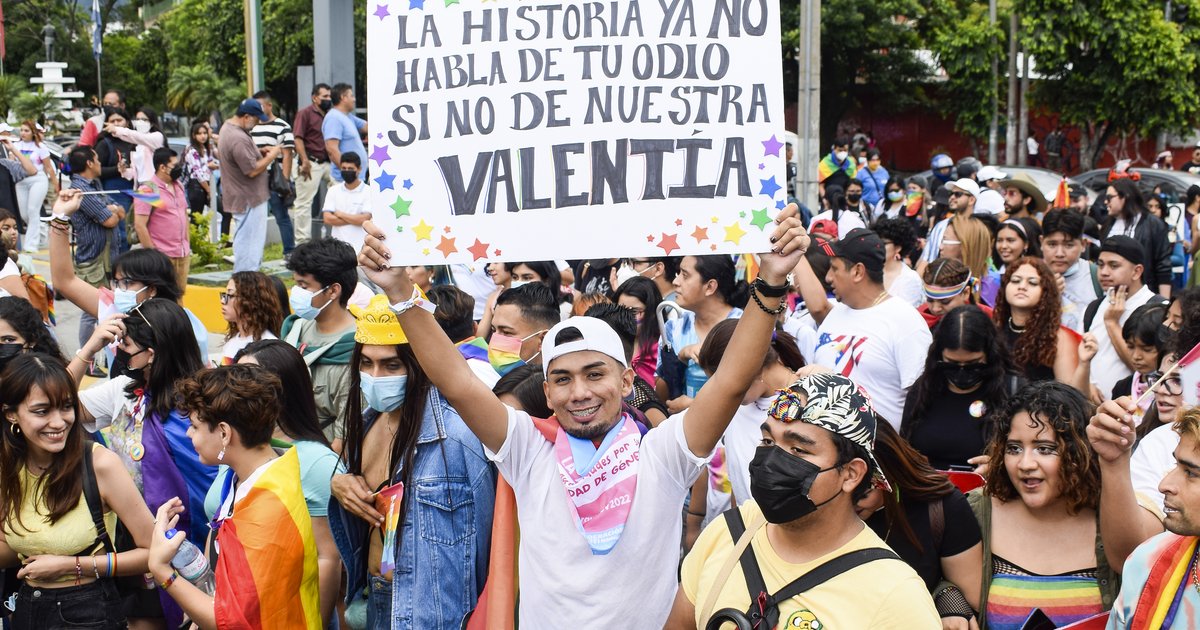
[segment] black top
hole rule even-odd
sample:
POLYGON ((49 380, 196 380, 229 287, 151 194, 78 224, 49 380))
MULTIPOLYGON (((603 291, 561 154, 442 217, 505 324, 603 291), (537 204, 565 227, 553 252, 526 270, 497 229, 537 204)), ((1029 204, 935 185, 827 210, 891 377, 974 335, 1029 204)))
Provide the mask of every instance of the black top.
MULTIPOLYGON (((1017 365, 1029 382, 1051 381, 1055 380, 1053 367, 1037 364, 1017 365)), ((1015 347, 1020 334, 1015 332, 1007 325, 1001 323, 1000 330, 1011 352, 1015 347)))
MULTIPOLYGON (((971 408, 976 401, 980 401, 980 391, 964 394, 955 393, 947 390, 933 397, 928 407, 909 437, 909 442, 915 449, 929 458, 931 465, 940 470, 947 470, 952 466, 968 466, 967 460, 984 452, 988 432, 986 424, 987 414, 993 411, 982 404, 975 406, 977 418, 972 415, 971 408)), ((905 406, 907 410, 915 407, 916 388, 911 388, 905 406)), ((906 417, 905 423, 912 422, 906 417)))
POLYGON ((968 550, 982 540, 978 523, 965 496, 956 489, 952 493, 942 497, 943 526, 940 546, 936 544, 931 525, 929 503, 905 500, 901 490, 901 504, 909 525, 921 545, 920 551, 897 524, 890 527, 884 508, 878 511, 867 520, 867 525, 886 542, 888 546, 917 572, 931 591, 943 578, 940 559, 953 556, 968 550))

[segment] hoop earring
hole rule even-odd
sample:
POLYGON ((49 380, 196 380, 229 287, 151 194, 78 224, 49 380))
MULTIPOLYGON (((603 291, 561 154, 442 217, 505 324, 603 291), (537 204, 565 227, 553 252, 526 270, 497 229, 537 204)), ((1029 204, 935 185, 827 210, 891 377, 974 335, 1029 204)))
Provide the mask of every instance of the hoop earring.
POLYGON ((16 436, 21 434, 21 430, 17 422, 10 422, 10 428, 13 435, 16 436))

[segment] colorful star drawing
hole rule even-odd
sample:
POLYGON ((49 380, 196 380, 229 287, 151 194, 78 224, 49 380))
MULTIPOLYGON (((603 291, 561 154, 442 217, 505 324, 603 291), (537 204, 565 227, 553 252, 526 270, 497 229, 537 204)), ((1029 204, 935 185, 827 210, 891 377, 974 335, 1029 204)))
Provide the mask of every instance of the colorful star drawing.
POLYGON ((715 224, 719 222, 719 217, 715 216, 711 217, 711 221, 714 225, 715 224))
POLYGON ((405 179, 403 182, 403 188, 407 190, 411 189, 413 185, 413 183, 411 179, 405 179))
POLYGON ((760 170, 764 170, 766 166, 764 163, 759 163, 758 165, 758 169, 760 170))
POLYGON ((389 190, 394 190, 394 184, 395 176, 382 171, 375 179, 380 191, 389 190))
POLYGON ((679 249, 677 242, 677 234, 670 234, 662 233, 662 240, 656 245, 664 251, 664 255, 670 255, 672 251, 679 249))
POLYGON ((778 140, 774 134, 773 134, 770 139, 762 142, 764 149, 764 156, 772 155, 771 156, 779 157, 779 153, 784 144, 778 140))
POLYGON ((786 207, 786 203, 784 200, 780 200, 776 202, 776 209, 781 210, 785 208, 786 207))
POLYGON ((434 227, 426 223, 422 218, 418 225, 413 227, 413 231, 416 235, 416 241, 427 240, 431 240, 431 233, 434 227))
POLYGON ((451 233, 452 229, 450 226, 445 226, 443 229, 444 233, 449 234, 451 233))
POLYGON ((759 193, 774 199, 775 194, 782 188, 776 182, 776 176, 773 176, 768 179, 764 179, 760 180, 761 188, 759 193))
POLYGON ((703 241, 708 239, 707 228, 703 228, 697 225, 691 236, 699 243, 703 241))
POLYGON ((398 196, 395 202, 390 207, 394 212, 397 218, 410 215, 409 209, 413 202, 404 199, 398 196))
POLYGON ((442 236, 439 245, 435 248, 443 253, 444 257, 448 258, 450 254, 458 251, 458 250, 455 244, 455 238, 449 238, 442 236))
POLYGON ((675 220, 675 224, 678 228, 679 227, 683 225, 683 220, 678 218, 675 220))
POLYGON ((375 145, 369 159, 376 161, 379 166, 381 166, 390 159, 387 146, 375 145))
POLYGON ((710 247, 711 251, 714 251, 714 253, 717 249, 717 245, 716 244, 712 244, 710 247))
POLYGON ((379 17, 381 21, 390 15, 390 13, 386 5, 379 4, 373 14, 378 17, 379 17))
POLYGON ((768 210, 765 207, 761 209, 752 211, 753 217, 750 223, 761 231, 765 231, 765 227, 773 222, 768 214, 768 210))
POLYGON ((409 9, 418 9, 423 10, 424 0, 409 0, 409 9))
POLYGON ((652 235, 647 235, 646 239, 647 241, 652 243, 654 240, 654 236, 652 235))
POLYGON ((473 262, 487 257, 487 249, 490 245, 482 242, 477 238, 476 238, 473 245, 466 249, 473 255, 473 262))
POLYGON ((459 0, 445 0, 445 6, 448 7, 455 4, 459 4, 459 0))
POLYGON ((430 252, 429 248, 423 248, 422 250, 422 254, 426 256, 427 256, 431 253, 430 252))
POLYGON ((724 242, 731 242, 736 245, 740 245, 740 239, 747 233, 741 228, 739 223, 735 222, 724 228, 725 232, 724 242))
POLYGON ((494 252, 493 252, 495 256, 500 256, 502 255, 502 251, 499 249, 495 249, 494 252))

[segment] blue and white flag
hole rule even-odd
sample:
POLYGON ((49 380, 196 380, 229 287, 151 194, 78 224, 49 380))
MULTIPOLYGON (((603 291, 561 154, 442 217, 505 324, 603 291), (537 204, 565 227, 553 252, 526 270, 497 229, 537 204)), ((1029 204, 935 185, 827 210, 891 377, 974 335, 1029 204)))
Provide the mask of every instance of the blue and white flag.
POLYGON ((93 40, 93 55, 97 60, 101 57, 102 51, 102 33, 100 7, 99 0, 92 0, 91 9, 91 18, 93 22, 92 38, 93 40))

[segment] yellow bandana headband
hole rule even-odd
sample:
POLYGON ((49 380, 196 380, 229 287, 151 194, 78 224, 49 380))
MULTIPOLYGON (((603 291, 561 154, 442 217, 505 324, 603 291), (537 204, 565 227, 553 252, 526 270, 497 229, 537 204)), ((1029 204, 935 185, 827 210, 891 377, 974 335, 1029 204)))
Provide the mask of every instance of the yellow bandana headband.
POLYGON ((349 306, 350 311, 357 319, 355 334, 354 338, 356 342, 368 345, 396 345, 409 343, 407 337, 400 325, 396 314, 392 309, 387 297, 381 293, 373 296, 365 309, 354 305, 349 306))

